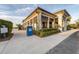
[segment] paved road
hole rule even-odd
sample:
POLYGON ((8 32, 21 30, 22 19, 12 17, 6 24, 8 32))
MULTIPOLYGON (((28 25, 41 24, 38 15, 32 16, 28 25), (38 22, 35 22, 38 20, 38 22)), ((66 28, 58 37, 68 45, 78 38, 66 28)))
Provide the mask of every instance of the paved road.
POLYGON ((54 35, 49 36, 44 38, 40 38, 34 35, 32 36, 26 36, 25 31, 23 31, 13 30, 14 35, 12 39, 8 41, 2 42, 0 44, 0 49, 1 47, 0 52, 2 54, 41 54, 45 53, 51 49, 56 46, 61 42, 67 38, 69 36, 75 32, 79 30, 73 30, 61 33, 54 35))
POLYGON ((51 49, 46 53, 51 54, 77 54, 78 53, 79 55, 79 31, 78 31, 74 33, 67 38, 58 45, 55 47, 51 49))

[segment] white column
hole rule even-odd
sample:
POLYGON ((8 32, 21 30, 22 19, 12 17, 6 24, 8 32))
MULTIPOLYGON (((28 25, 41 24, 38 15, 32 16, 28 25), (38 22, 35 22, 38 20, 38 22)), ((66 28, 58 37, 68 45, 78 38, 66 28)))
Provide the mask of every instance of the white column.
POLYGON ((66 20, 68 19, 65 19, 64 22, 64 31, 68 30, 67 29, 67 24, 66 20))
POLYGON ((54 29, 55 27, 55 19, 53 19, 52 26, 54 29))
POLYGON ((30 20, 29 22, 29 26, 31 26, 30 20))
POLYGON ((48 28, 49 28, 49 24, 50 18, 48 16, 47 27, 48 28))
POLYGON ((55 25, 55 19, 53 19, 52 24, 52 28, 56 27, 55 26, 54 23, 55 25))
POLYGON ((42 21, 41 17, 41 13, 39 13, 38 17, 37 21, 38 19, 39 29, 42 29, 42 23, 41 19, 42 21))
POLYGON ((32 28, 33 26, 33 18, 32 20, 32 28))

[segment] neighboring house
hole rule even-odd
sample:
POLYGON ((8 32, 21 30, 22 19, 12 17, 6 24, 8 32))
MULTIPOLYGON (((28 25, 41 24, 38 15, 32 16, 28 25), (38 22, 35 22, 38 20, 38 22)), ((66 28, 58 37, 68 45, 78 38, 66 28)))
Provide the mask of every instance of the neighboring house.
MULTIPOLYGON (((63 10, 55 13, 51 13, 39 7, 35 9, 29 16, 24 19, 26 20, 23 20, 23 24, 22 24, 24 28, 27 28, 27 26, 32 26, 34 30, 39 30, 45 28, 59 28, 60 30, 60 27, 62 31, 64 26, 67 27, 67 22, 66 21, 68 20, 66 20, 69 16, 70 18, 70 16, 66 10, 63 10)), ((67 29, 65 28, 64 28, 65 30, 67 29)))

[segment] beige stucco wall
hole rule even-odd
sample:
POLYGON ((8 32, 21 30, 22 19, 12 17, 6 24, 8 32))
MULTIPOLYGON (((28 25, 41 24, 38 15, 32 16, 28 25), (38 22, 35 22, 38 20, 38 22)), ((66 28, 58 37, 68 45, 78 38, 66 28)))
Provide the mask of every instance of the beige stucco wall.
POLYGON ((62 23, 63 17, 62 19, 63 14, 60 13, 55 15, 59 16, 58 17, 58 25, 61 27, 63 27, 63 21, 62 23))
MULTIPOLYGON (((31 26, 29 25, 31 24, 28 25, 28 21, 29 22, 35 17, 39 15, 36 13, 35 13, 33 14, 27 19, 26 18, 24 22, 23 23, 23 27, 26 28, 27 26, 31 26)), ((33 24, 32 25, 33 27, 33 24)))

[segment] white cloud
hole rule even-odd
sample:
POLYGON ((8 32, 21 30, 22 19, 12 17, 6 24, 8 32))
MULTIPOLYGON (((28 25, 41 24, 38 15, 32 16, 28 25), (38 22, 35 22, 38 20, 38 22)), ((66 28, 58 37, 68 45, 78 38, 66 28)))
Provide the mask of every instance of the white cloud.
POLYGON ((29 11, 31 8, 29 7, 25 8, 18 9, 17 8, 16 13, 21 12, 29 11))
POLYGON ((27 7, 25 8, 18 9, 14 12, 18 15, 25 14, 27 15, 32 12, 33 8, 29 7, 27 7))
POLYGON ((29 11, 30 13, 32 8, 28 7, 26 8, 17 9, 16 11, 6 11, 0 10, 0 19, 8 20, 12 22, 13 22, 14 26, 17 24, 22 23, 22 20, 24 20, 25 16, 27 16, 29 14, 29 11), (21 15, 23 14, 26 13, 27 15, 23 16, 21 15), (13 15, 10 15, 11 12, 13 15))
POLYGON ((16 23, 17 24, 22 23, 22 20, 24 20, 24 18, 28 16, 34 9, 33 7, 24 7, 26 8, 22 8, 12 11, 0 10, 0 19, 3 19, 11 21, 14 23, 14 27, 16 23))
POLYGON ((0 10, 0 15, 7 15, 11 12, 7 11, 0 10))

